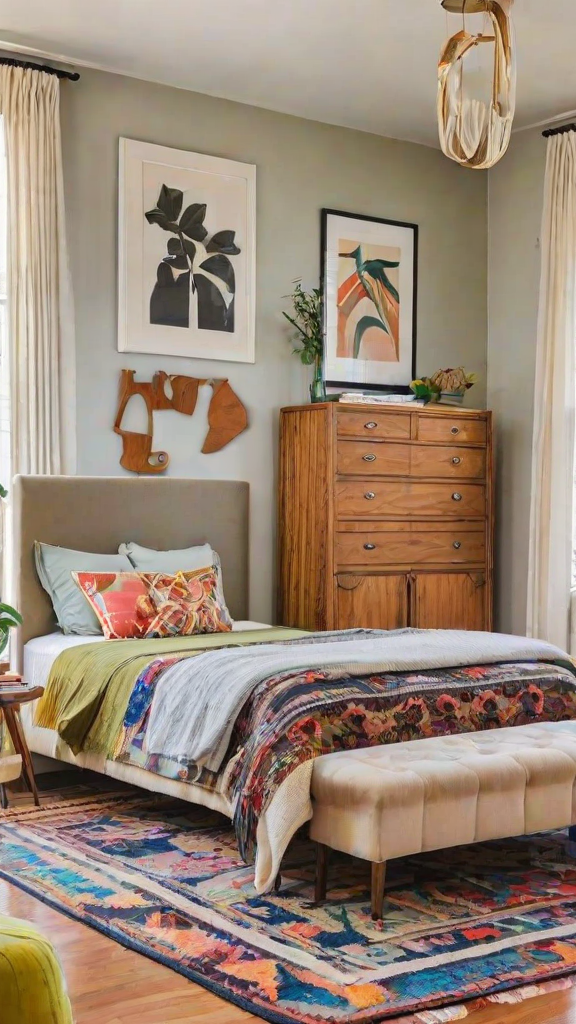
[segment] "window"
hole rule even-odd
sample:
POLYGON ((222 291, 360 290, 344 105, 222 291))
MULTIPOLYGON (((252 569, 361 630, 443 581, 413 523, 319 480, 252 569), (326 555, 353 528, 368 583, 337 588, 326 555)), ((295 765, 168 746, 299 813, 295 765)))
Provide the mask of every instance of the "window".
POLYGON ((1 115, 0 117, 0 483, 7 488, 10 480, 10 404, 8 366, 7 309, 7 187, 6 158, 1 115))

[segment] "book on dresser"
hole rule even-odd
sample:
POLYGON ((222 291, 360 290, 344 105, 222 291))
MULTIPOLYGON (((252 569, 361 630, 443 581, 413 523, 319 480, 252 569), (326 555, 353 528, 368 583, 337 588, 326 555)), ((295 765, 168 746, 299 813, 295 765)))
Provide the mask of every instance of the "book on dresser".
POLYGON ((334 402, 282 409, 280 416, 279 518, 279 616, 281 624, 317 630, 362 627, 391 629, 409 625, 424 628, 492 630, 493 556, 493 486, 492 421, 491 412, 439 406, 348 406, 334 402))

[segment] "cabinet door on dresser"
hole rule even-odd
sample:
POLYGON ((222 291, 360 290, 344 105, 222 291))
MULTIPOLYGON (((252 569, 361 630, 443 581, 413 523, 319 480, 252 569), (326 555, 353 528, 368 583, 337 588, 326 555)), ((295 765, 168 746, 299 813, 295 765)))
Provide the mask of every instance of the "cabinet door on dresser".
POLYGON ((418 628, 447 629, 491 630, 491 618, 486 573, 471 571, 458 573, 413 573, 410 578, 410 609, 409 613, 410 625, 418 628))
POLYGON ((408 625, 409 604, 408 597, 408 578, 406 574, 377 575, 357 575, 344 573, 335 576, 336 594, 336 629, 345 629, 357 627, 380 629, 394 629, 408 625))

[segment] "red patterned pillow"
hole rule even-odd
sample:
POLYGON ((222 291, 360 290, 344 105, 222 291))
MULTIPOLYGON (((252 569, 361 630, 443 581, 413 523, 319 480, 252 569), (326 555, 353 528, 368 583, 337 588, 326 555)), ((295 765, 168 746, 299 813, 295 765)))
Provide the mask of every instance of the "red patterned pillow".
POLYGON ((225 605, 219 600, 216 567, 211 567, 169 575, 161 573, 117 572, 73 572, 72 576, 89 602, 102 626, 105 637, 109 639, 130 638, 155 638, 231 631, 232 621, 225 605))

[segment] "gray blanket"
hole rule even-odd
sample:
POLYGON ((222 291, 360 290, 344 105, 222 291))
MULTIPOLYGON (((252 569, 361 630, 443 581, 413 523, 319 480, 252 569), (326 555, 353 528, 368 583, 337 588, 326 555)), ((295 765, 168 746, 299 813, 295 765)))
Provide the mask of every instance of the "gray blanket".
POLYGON ((569 657, 560 649, 543 641, 495 633, 436 630, 404 630, 354 639, 314 642, 296 644, 262 644, 252 647, 210 651, 198 657, 181 661, 166 670, 157 683, 146 736, 146 751, 189 764, 193 762, 214 771, 219 771, 225 756, 236 720, 245 702, 257 685, 264 680, 308 670, 325 669, 346 676, 415 671, 506 662, 539 661, 566 661, 569 657))

